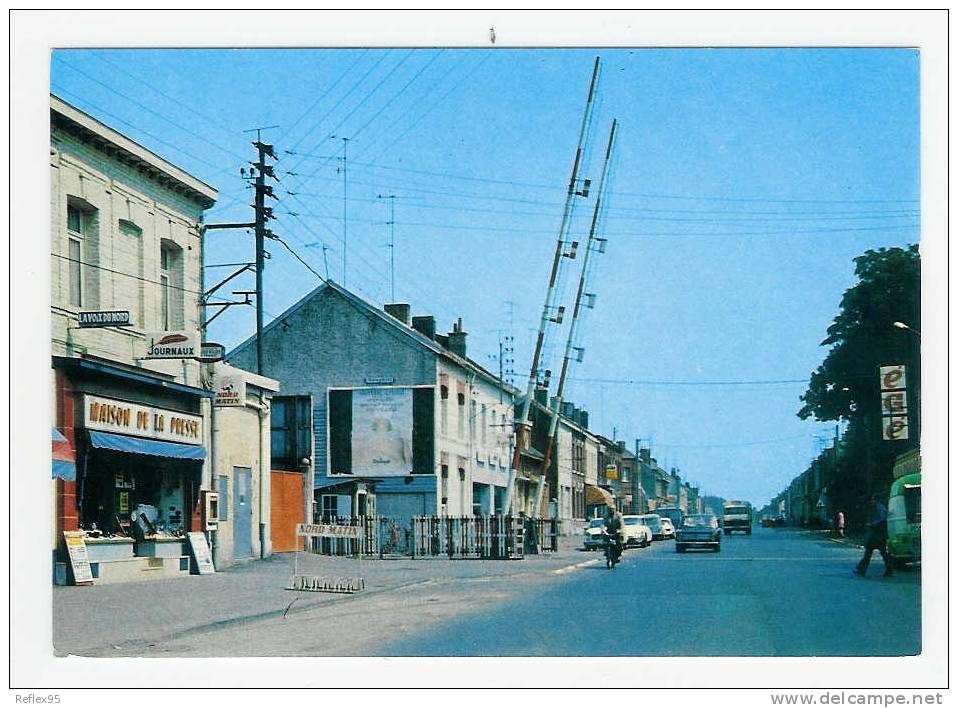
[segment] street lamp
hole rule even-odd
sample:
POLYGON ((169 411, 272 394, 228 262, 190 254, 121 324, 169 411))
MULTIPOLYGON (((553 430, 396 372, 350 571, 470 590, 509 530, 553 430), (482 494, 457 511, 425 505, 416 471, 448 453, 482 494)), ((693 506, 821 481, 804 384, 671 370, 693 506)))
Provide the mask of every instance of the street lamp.
POLYGON ((921 333, 917 330, 906 324, 900 321, 896 321, 891 324, 895 327, 900 329, 909 331, 919 337, 921 336, 921 333))

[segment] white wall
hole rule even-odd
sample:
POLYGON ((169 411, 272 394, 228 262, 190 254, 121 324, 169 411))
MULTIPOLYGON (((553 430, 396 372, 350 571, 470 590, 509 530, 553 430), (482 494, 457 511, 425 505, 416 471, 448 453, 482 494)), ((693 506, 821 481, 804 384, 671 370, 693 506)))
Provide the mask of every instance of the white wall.
POLYGON ((436 438, 437 512, 441 512, 441 501, 444 484, 441 475, 442 453, 446 454, 450 469, 445 488, 447 498, 446 513, 451 516, 472 515, 473 483, 503 487, 507 484, 512 454, 512 437, 513 403, 511 396, 486 379, 448 359, 439 358, 437 365, 436 398, 436 438), (445 403, 447 420, 444 427, 441 417, 443 408, 440 391, 443 375, 448 378, 449 398, 445 403), (464 407, 458 405, 458 394, 462 389, 465 396, 464 407), (465 480, 460 480, 458 470, 460 464, 465 468, 465 480))
POLYGON ((200 367, 196 361, 136 361, 145 354, 144 332, 161 330, 160 285, 160 243, 165 239, 179 247, 182 267, 178 277, 182 289, 182 313, 171 313, 172 324, 182 324, 184 329, 197 330, 200 324, 199 293, 202 289, 202 248, 198 224, 202 214, 201 206, 141 175, 137 170, 121 162, 57 129, 51 135, 51 185, 52 253, 59 255, 51 258, 52 354, 61 356, 71 351, 93 355, 174 375, 180 383, 199 385, 200 367), (82 238, 82 260, 102 267, 82 266, 84 301, 80 309, 69 305, 69 247, 67 231, 67 204, 70 197, 82 200, 96 210, 97 218, 94 233, 82 238), (130 310, 135 327, 76 329, 76 310, 130 310), (142 231, 137 238, 121 231, 120 220, 132 222, 142 231))

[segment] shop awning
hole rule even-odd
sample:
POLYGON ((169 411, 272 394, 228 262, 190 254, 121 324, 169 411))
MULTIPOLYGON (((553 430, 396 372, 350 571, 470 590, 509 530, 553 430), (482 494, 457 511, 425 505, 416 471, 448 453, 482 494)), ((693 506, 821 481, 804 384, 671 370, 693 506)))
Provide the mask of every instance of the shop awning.
POLYGON ((52 477, 72 481, 76 480, 75 457, 75 452, 66 437, 56 428, 52 428, 51 445, 52 443, 52 477))
POLYGON ((593 485, 585 485, 586 497, 586 505, 600 505, 604 504, 611 508, 615 508, 615 503, 613 495, 607 490, 593 485))
POLYGON ((96 448, 159 457, 182 459, 203 460, 206 456, 206 449, 202 446, 151 440, 98 431, 89 431, 91 445, 96 448))

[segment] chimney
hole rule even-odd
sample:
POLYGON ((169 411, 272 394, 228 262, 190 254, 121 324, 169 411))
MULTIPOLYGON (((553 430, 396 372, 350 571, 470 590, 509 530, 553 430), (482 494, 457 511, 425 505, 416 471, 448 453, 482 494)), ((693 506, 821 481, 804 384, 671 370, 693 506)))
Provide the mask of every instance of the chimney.
POLYGON ((563 401, 561 405, 561 415, 566 418, 576 422, 575 414, 576 410, 574 404, 569 401, 563 401))
POLYGON ((552 396, 549 400, 549 408, 552 410, 556 410, 559 406, 559 400, 557 396, 552 396))
POLYGON ((536 402, 544 406, 548 406, 548 393, 547 389, 538 386, 535 390, 534 397, 536 402))
POLYGON ((647 464, 651 464, 652 460, 650 453, 650 448, 641 448, 639 452, 640 459, 647 464))
POLYGON ((457 322, 454 323, 453 330, 448 335, 448 348, 450 352, 464 358, 466 357, 466 338, 467 334, 463 329, 462 318, 458 318, 457 322))
POLYGON ((407 326, 410 324, 410 313, 411 315, 410 305, 405 303, 384 304, 384 311, 407 326))
POLYGON ((618 449, 619 453, 625 452, 626 448, 626 446, 625 441, 618 441, 616 442, 618 449))
POLYGON ((585 410, 579 410, 579 425, 584 429, 588 430, 589 426, 589 413, 585 410))
POLYGON ((435 317, 431 316, 416 316, 412 318, 412 328, 419 332, 429 339, 434 340, 436 339, 436 324, 435 317))

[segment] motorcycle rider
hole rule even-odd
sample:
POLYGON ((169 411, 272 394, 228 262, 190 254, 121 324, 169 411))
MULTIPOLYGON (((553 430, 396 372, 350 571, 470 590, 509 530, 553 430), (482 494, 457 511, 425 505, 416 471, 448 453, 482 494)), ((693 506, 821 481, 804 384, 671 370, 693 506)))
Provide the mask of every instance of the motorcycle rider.
POLYGON ((616 559, 621 558, 622 552, 623 516, 613 507, 609 507, 607 513, 605 520, 605 529, 606 533, 609 537, 609 541, 613 546, 613 551, 616 559))

